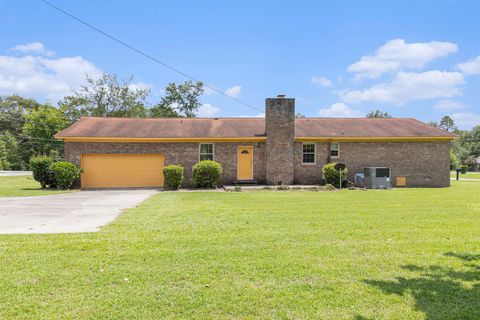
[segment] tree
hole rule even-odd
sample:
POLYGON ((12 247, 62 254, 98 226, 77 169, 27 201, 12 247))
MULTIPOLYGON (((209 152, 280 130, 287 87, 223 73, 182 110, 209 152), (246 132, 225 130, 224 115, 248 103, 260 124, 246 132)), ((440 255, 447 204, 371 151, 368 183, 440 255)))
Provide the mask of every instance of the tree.
POLYGON ((384 112, 379 110, 375 110, 370 112, 365 116, 368 118, 392 118, 392 117, 388 112, 384 112))
POLYGON ((186 117, 188 118, 195 117, 201 104, 199 98, 203 93, 204 91, 202 82, 198 81, 194 83, 190 80, 178 85, 175 83, 169 83, 165 89, 166 93, 159 103, 154 106, 150 111, 150 115, 153 117, 186 117))
POLYGON ((36 108, 40 106, 38 102, 32 99, 26 99, 17 95, 12 95, 10 96, 0 97, 0 132, 3 133, 7 131, 12 133, 16 135, 20 134, 25 121, 24 117, 27 112, 36 108))
POLYGON ((305 118, 306 116, 300 113, 296 113, 295 118, 305 118))
POLYGON ((55 141, 53 137, 55 134, 62 130, 68 125, 68 121, 59 109, 49 105, 44 105, 34 110, 31 110, 25 117, 25 123, 23 127, 23 135, 31 139, 32 147, 34 154, 50 155, 59 152, 63 144, 59 141, 55 141))
POLYGON ((434 121, 430 121, 429 124, 430 125, 437 128, 439 127, 439 124, 438 123, 434 121))
POLYGON ((11 166, 10 162, 8 160, 8 156, 6 144, 1 139, 0 142, 0 170, 9 170, 11 166))
POLYGON ((456 128, 454 121, 450 116, 446 115, 447 116, 442 117, 441 121, 440 119, 439 128, 440 128, 448 132, 455 130, 456 128))
POLYGON ((98 79, 94 79, 90 76, 86 76, 87 83, 81 87, 70 96, 65 97, 59 104, 62 111, 70 123, 84 116, 111 117, 147 117, 146 101, 151 89, 144 89, 135 87, 132 83, 134 78, 132 77, 120 84, 115 74, 104 74, 98 79))
POLYGON ((16 137, 6 130, 0 137, 0 143, 5 147, 6 151, 4 158, 9 164, 7 169, 16 170, 22 170, 26 169, 26 164, 28 160, 29 156, 28 149, 29 151, 29 143, 20 143, 21 138, 16 137))

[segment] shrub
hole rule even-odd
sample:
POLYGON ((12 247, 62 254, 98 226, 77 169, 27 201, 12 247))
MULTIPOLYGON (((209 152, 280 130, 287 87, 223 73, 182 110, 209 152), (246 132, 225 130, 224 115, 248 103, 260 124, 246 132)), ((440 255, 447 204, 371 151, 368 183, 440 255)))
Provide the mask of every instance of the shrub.
POLYGON ((71 187, 80 177, 82 171, 79 167, 69 162, 62 161, 58 162, 51 163, 50 169, 56 185, 57 189, 67 189, 71 187))
POLYGON ((173 190, 177 190, 182 184, 184 177, 184 169, 182 166, 178 165, 168 165, 163 168, 163 173, 165 180, 166 187, 173 190))
POLYGON ((326 184, 324 188, 324 190, 329 191, 335 191, 336 189, 336 187, 334 185, 330 184, 326 184))
POLYGON ((289 186, 282 184, 280 185, 275 189, 281 191, 285 191, 290 189, 289 186))
POLYGON ((466 174, 468 169, 468 165, 460 165, 459 167, 461 171, 462 174, 466 174))
POLYGON ((233 190, 235 192, 241 192, 242 190, 241 186, 235 186, 233 190))
MULTIPOLYGON (((340 171, 336 170, 334 166, 335 166, 336 163, 329 163, 324 166, 322 170, 324 175, 326 184, 330 184, 337 188, 340 187, 340 171)), ((346 180, 348 172, 348 171, 347 167, 341 172, 342 178, 342 182, 346 180)))
POLYGON ((218 184, 219 179, 223 172, 221 165, 217 162, 210 160, 204 160, 199 162, 193 166, 192 179, 192 184, 197 187, 206 187, 215 188, 218 184))
POLYGON ((54 161, 51 157, 40 156, 31 158, 29 163, 30 169, 33 173, 34 179, 40 183, 42 188, 51 187, 51 188, 55 187, 55 183, 51 172, 50 167, 54 161))

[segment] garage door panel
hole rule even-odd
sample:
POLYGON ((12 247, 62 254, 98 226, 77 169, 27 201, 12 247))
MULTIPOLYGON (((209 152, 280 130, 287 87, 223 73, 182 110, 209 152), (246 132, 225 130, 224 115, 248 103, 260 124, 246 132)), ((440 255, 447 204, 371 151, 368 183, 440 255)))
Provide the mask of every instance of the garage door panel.
POLYGON ((82 155, 81 164, 84 171, 82 175, 82 188, 104 188, 127 187, 160 187, 164 185, 164 180, 162 171, 164 164, 164 156, 159 154, 139 155, 132 155, 116 154, 114 155, 82 155))

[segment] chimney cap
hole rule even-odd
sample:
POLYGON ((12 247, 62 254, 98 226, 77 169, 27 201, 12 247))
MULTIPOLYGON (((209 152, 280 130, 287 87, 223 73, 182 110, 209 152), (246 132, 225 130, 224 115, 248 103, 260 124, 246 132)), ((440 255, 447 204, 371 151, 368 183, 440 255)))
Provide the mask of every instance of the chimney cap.
POLYGON ((284 98, 287 96, 284 94, 279 94, 278 93, 277 98, 284 98))

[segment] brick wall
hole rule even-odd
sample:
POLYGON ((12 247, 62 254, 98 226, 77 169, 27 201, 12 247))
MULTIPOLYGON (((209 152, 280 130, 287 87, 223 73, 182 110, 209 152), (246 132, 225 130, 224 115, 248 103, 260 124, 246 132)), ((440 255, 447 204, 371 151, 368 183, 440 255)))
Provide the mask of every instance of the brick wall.
POLYGON ((266 180, 268 184, 292 184, 294 180, 294 156, 295 112, 295 99, 280 97, 275 98, 270 98, 266 99, 265 121, 267 138, 266 147, 266 157, 268 160, 266 164, 266 180))
MULTIPOLYGON (((184 186, 188 186, 192 176, 192 166, 199 161, 199 143, 103 143, 81 142, 65 142, 65 159, 80 166, 80 156, 83 154, 163 154, 165 157, 165 165, 174 164, 179 164, 183 166, 185 175, 184 186)), ((224 172, 220 182, 222 184, 230 184, 237 178, 237 150, 238 146, 254 146, 254 178, 260 182, 264 182, 266 178, 265 153, 265 143, 215 143, 215 150, 214 159, 222 165, 224 172)))
MULTIPOLYGON (((381 166, 390 167, 394 185, 396 176, 407 176, 407 187, 448 187, 450 183, 449 168, 450 163, 449 152, 450 146, 449 142, 340 142, 340 157, 331 161, 345 163, 349 171, 349 180, 353 181, 354 173, 363 171, 363 167, 370 167, 381 166)), ((328 162, 329 143, 316 143, 316 164, 302 165, 302 143, 296 142, 295 147, 295 183, 304 184, 319 183, 322 178, 321 168, 328 162)))

